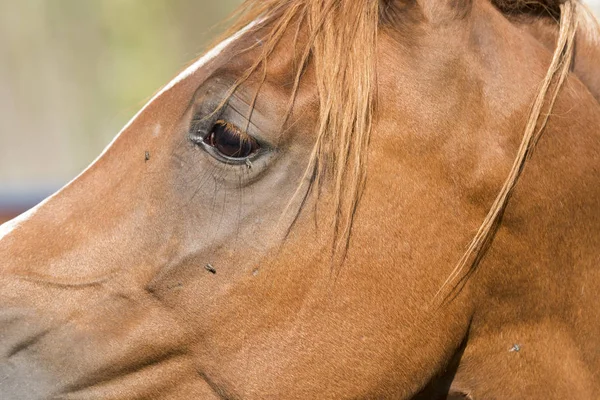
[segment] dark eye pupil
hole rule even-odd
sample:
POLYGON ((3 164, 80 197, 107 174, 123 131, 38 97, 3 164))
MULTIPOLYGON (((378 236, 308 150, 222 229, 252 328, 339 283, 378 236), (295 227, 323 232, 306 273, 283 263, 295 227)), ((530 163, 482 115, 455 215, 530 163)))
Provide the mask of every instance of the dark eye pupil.
POLYGON ((217 150, 223 155, 232 158, 246 158, 258 150, 258 143, 250 136, 231 124, 221 121, 217 121, 213 127, 211 132, 204 140, 204 142, 217 150))

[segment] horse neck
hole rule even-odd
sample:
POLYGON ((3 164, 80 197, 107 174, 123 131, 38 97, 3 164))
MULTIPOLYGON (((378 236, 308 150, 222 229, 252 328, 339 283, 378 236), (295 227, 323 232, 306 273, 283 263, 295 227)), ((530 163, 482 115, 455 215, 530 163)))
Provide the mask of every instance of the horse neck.
POLYGON ((576 353, 577 362, 583 365, 581 373, 600 370, 600 359, 594 349, 600 330, 600 316, 597 310, 597 293, 600 288, 600 212, 600 177, 598 159, 600 152, 600 110, 598 81, 584 81, 582 74, 592 67, 592 61, 584 58, 580 48, 577 68, 562 89, 548 125, 527 164, 507 209, 493 244, 479 268, 476 279, 480 283, 479 312, 473 323, 474 332, 501 332, 509 328, 515 337, 519 337, 539 355, 539 362, 559 366, 556 360, 572 359, 576 353), (532 343, 532 336, 555 340, 551 345, 543 341, 532 343), (558 351, 551 354, 538 347, 544 344, 558 351), (578 349, 590 350, 581 355, 578 349))
MULTIPOLYGON (((543 304, 551 294, 555 298, 571 298, 572 291, 585 292, 582 286, 589 285, 600 290, 600 273, 584 281, 576 279, 589 272, 595 274, 600 253, 600 219, 597 211, 600 207, 600 175, 598 171, 598 155, 600 151, 600 75, 597 70, 600 63, 600 27, 584 9, 580 8, 572 73, 564 84, 547 126, 529 161, 503 218, 503 223, 483 264, 499 264, 489 269, 487 290, 500 295, 503 290, 513 293, 520 288, 524 290, 531 285, 541 290, 528 292, 527 296, 538 296, 543 304)), ((522 17, 511 22, 544 45, 550 52, 554 52, 558 31, 557 22, 549 18, 522 17)))

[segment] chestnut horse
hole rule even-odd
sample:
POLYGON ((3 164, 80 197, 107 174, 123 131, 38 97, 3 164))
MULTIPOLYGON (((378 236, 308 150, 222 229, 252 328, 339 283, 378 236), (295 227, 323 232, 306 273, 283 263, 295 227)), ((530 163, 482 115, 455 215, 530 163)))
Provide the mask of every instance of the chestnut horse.
POLYGON ((600 399, 600 89, 598 28, 583 5, 574 0, 347 0, 248 0, 228 38, 178 76, 150 101, 85 172, 35 209, 0 227, 0 399, 535 399, 600 399))

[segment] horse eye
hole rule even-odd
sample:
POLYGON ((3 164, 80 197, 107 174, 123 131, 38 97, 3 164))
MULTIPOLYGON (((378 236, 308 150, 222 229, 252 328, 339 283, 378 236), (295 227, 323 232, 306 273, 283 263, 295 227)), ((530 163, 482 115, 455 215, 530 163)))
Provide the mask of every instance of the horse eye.
POLYGON ((218 120, 212 128, 210 133, 204 137, 204 143, 216 149, 222 155, 226 157, 240 159, 246 158, 258 151, 260 147, 256 140, 251 136, 244 132, 236 126, 223 120, 218 120))

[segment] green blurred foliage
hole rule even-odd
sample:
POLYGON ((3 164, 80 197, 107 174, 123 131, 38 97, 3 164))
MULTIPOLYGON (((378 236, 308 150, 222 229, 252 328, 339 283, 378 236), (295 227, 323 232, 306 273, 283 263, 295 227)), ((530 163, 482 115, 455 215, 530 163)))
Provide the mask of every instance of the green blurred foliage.
POLYGON ((92 160, 147 99, 191 61, 196 58, 224 27, 220 22, 234 10, 241 0, 52 0, 0 0, 0 189, 45 184, 61 184, 74 176, 92 160))

